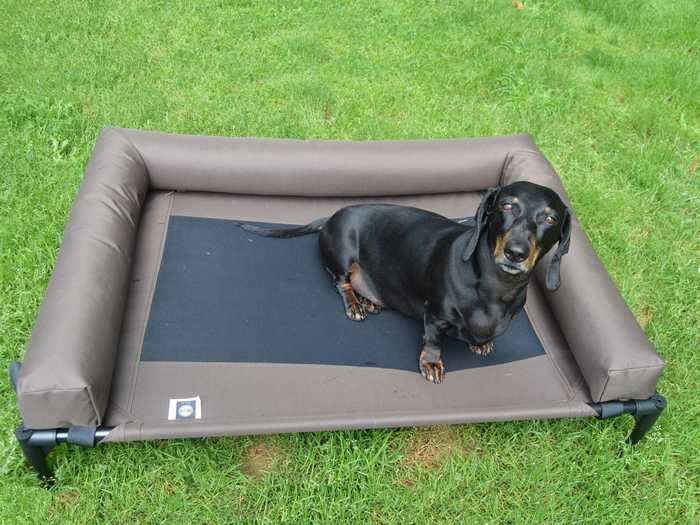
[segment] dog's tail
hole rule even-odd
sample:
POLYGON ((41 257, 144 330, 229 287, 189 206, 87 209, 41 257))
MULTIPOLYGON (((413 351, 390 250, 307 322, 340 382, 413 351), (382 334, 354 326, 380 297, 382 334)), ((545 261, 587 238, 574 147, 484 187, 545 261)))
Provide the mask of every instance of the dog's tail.
POLYGON ((280 229, 269 229, 250 224, 240 224, 240 227, 244 230, 264 237, 287 238, 301 236, 316 233, 322 230, 324 225, 328 219, 328 217, 324 217, 316 220, 306 225, 292 228, 280 229))

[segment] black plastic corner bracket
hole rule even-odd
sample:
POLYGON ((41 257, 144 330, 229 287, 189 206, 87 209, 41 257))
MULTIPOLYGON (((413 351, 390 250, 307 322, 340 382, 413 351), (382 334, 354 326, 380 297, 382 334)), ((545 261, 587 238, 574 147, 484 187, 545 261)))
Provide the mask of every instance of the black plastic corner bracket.
POLYGON ((632 414, 635 420, 635 425, 627 440, 633 445, 637 444, 653 426, 660 415, 667 405, 666 399, 660 394, 657 393, 647 399, 639 400, 615 401, 592 403, 590 405, 596 412, 598 419, 606 419, 624 414, 632 414))
POLYGON ((46 486, 51 487, 55 481, 54 476, 46 461, 48 455, 55 446, 62 443, 67 443, 87 447, 94 447, 109 434, 113 427, 73 427, 66 429, 32 430, 23 426, 18 428, 15 434, 28 464, 36 471, 40 479, 46 486))
POLYGON ((54 484, 54 478, 53 473, 49 467, 46 460, 49 453, 57 444, 56 436, 57 430, 49 430, 33 431, 22 426, 16 430, 15 435, 27 462, 32 469, 36 471, 40 479, 48 488, 54 484))
MULTIPOLYGON (((107 436, 114 427, 100 427, 74 426, 67 429, 57 429, 35 430, 21 426, 14 432, 27 462, 37 473, 41 481, 48 487, 54 486, 55 478, 46 461, 48 455, 58 444, 65 443, 73 444, 85 447, 94 447, 107 436)), ((13 361, 10 365, 10 379, 16 390, 21 364, 13 361)))

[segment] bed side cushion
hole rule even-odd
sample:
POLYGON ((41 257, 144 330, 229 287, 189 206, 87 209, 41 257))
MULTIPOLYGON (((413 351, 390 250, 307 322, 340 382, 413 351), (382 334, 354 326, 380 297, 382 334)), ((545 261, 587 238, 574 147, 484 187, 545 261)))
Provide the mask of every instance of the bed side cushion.
MULTIPOLYGON (((569 252, 561 261, 561 286, 557 292, 545 292, 546 297, 588 385, 593 401, 605 401, 621 399, 644 399, 655 393, 657 383, 665 365, 634 317, 593 248, 588 238, 574 216, 572 222, 571 245, 569 252)), ((513 151, 505 161, 502 184, 525 180, 548 186, 556 191, 569 206, 570 202, 557 173, 540 152, 535 150, 513 151)), ((537 266, 536 277, 545 291, 546 271, 554 251, 553 249, 537 266)))
POLYGON ((64 233, 63 242, 40 310, 17 382, 18 403, 25 426, 34 429, 59 428, 77 425, 92 426, 100 424, 107 405, 126 296, 128 291, 133 245, 141 208, 148 189, 147 175, 137 152, 116 132, 108 130, 100 136, 64 233))

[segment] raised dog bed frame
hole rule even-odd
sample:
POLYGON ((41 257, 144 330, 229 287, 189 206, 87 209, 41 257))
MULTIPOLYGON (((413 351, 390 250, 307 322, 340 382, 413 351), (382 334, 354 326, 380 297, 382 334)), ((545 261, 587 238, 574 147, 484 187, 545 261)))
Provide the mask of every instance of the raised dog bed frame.
POLYGON ((29 464, 46 480, 52 477, 45 455, 58 443, 86 446, 121 441, 547 418, 635 416, 636 425, 629 439, 636 444, 652 426, 667 403, 655 390, 664 365, 620 295, 574 216, 570 251, 562 264, 562 286, 557 292, 548 292, 542 284, 550 255, 540 263, 530 285, 524 313, 498 341, 493 356, 477 358, 455 343, 446 351, 447 379, 439 386, 426 383, 417 371, 418 331, 413 321, 387 311, 360 324, 345 321, 337 298, 323 273, 313 237, 286 241, 252 238, 235 226, 238 220, 301 225, 351 203, 377 201, 419 206, 455 218, 473 215, 483 189, 526 179, 552 188, 570 205, 559 177, 528 135, 474 139, 364 142, 279 140, 186 136, 108 128, 101 133, 66 228, 62 245, 22 366, 14 364, 11 371, 23 424, 16 434, 29 464))

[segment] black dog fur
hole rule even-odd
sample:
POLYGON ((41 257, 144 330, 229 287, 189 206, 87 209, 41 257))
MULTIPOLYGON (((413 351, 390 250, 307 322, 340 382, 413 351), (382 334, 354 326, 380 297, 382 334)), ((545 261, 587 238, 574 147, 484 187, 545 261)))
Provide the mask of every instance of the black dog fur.
POLYGON ((408 316, 424 320, 424 335, 419 357, 419 370, 428 381, 440 383, 445 375, 441 356, 441 342, 446 335, 465 341, 473 352, 485 355, 493 350, 493 339, 505 331, 511 320, 522 308, 525 302, 528 281, 537 262, 558 242, 558 246, 547 273, 547 289, 556 290, 560 285, 559 268, 561 257, 568 251, 571 219, 570 212, 555 192, 548 188, 528 182, 518 182, 507 186, 489 189, 483 197, 473 221, 456 222, 434 213, 416 208, 384 204, 355 205, 343 208, 331 216, 297 228, 272 230, 244 224, 241 228, 259 235, 283 238, 320 232, 319 241, 322 257, 342 299, 348 319, 359 321, 385 307, 393 308, 408 316))

